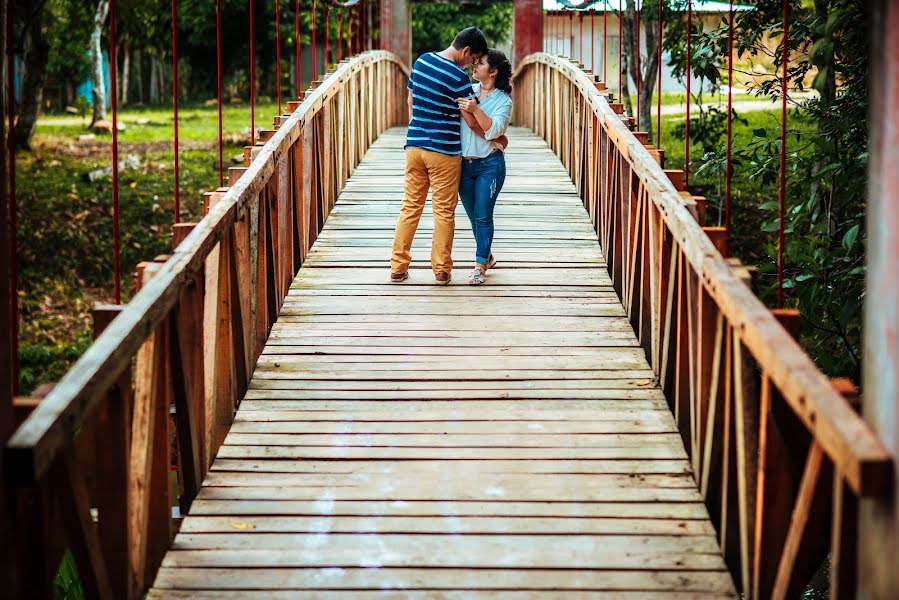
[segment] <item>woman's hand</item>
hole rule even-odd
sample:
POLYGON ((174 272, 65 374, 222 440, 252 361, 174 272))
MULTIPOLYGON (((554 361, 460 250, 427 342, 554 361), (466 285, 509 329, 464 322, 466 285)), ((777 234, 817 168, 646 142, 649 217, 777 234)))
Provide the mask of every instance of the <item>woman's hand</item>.
POLYGON ((460 110, 470 113, 474 114, 477 110, 478 106, 477 102, 473 95, 472 95, 467 98, 457 98, 456 102, 459 106, 460 110))

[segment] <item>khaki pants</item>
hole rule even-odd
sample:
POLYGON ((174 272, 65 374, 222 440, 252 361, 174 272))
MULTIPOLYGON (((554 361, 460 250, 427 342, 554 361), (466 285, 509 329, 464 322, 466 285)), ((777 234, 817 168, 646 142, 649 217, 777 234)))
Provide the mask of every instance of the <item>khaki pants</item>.
POLYGON ((452 252, 455 210, 459 199, 458 193, 461 171, 461 155, 449 155, 413 147, 406 150, 405 188, 402 206, 396 228, 391 267, 392 273, 403 273, 408 270, 411 259, 410 250, 426 200, 429 188, 433 189, 432 200, 434 223, 431 258, 432 268, 435 274, 443 272, 450 273, 452 269, 452 252))

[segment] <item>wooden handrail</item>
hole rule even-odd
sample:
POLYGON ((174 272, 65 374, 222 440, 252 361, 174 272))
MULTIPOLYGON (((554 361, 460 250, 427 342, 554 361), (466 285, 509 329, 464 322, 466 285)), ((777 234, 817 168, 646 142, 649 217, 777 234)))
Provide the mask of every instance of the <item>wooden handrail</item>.
POLYGON ((166 259, 138 265, 139 290, 128 305, 95 312, 100 334, 82 357, 34 409, 8 441, 2 462, 4 483, 23 513, 4 515, 31 538, 31 545, 17 550, 21 583, 33 595, 42 595, 62 548, 71 547, 88 597, 136 597, 150 583, 172 538, 169 467, 177 464, 181 511, 188 509, 242 398, 253 368, 293 278, 356 164, 382 131, 406 121, 404 93, 408 70, 396 56, 386 51, 369 51, 339 63, 321 82, 314 82, 301 101, 288 103, 289 115, 276 116, 273 129, 259 134, 263 142, 246 149, 247 167, 229 171, 230 186, 206 194, 208 213, 200 222, 175 224, 173 252, 166 259), (53 518, 63 518, 62 528, 53 527, 53 518))
POLYGON ((705 200, 684 189, 683 171, 664 169, 664 151, 645 144, 647 133, 631 131, 632 122, 606 91, 605 83, 566 58, 540 53, 524 58, 513 77, 515 120, 544 137, 566 166, 593 221, 612 281, 672 410, 729 567, 746 598, 793 598, 826 557, 828 525, 832 533, 832 590, 852 588, 855 560, 855 514, 859 497, 882 497, 890 491, 893 466, 892 457, 850 402, 854 394, 844 382, 833 383, 819 371, 797 342, 798 312, 768 310, 751 290, 751 270, 718 251, 726 246, 726 232, 717 227, 704 227, 705 200))
POLYGON ((7 445, 5 465, 9 476, 22 483, 34 482, 43 475, 63 444, 71 438, 95 405, 100 394, 112 385, 153 330, 158 327, 177 301, 178 295, 237 218, 245 213, 250 202, 255 201, 274 171, 277 162, 299 138, 303 128, 322 108, 324 102, 336 95, 344 81, 365 65, 382 61, 392 61, 407 74, 408 69, 391 54, 384 51, 371 51, 340 65, 306 98, 256 156, 245 173, 224 195, 162 266, 150 282, 136 294, 127 307, 91 346, 12 436, 7 445))
MULTIPOLYGON (((520 79, 523 73, 536 64, 546 65, 567 78, 585 98, 612 141, 629 161, 634 172, 649 192, 649 197, 661 214, 668 229, 680 245, 684 255, 729 322, 740 331, 740 337, 796 414, 821 443, 825 452, 845 474, 853 490, 863 496, 883 494, 888 488, 892 466, 892 457, 866 424, 833 389, 827 378, 752 291, 734 272, 684 204, 683 197, 647 149, 633 134, 609 105, 606 97, 597 90, 595 81, 576 64, 562 57, 541 53, 526 58, 517 69, 515 79, 520 79)), ((516 101, 516 110, 521 110, 522 103, 516 101)))

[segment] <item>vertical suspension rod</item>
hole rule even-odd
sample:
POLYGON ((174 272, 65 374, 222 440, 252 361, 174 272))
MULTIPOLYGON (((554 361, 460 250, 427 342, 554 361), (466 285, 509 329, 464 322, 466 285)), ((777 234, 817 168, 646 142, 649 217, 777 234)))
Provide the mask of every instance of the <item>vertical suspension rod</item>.
POLYGON ((17 207, 15 169, 16 171, 15 139, 14 45, 13 41, 14 7, 15 3, 9 1, 6 8, 6 47, 8 132, 6 141, 9 177, 8 182, 8 195, 9 259, 10 295, 7 316, 10 328, 11 390, 13 396, 19 394, 19 360, 18 356, 19 340, 18 307, 17 207))
POLYGON ((281 53, 280 32, 281 28, 280 23, 280 0, 275 0, 276 40, 276 78, 277 82, 276 86, 276 90, 278 109, 278 115, 282 115, 281 86, 281 53))
POLYGON ((640 111, 641 73, 641 9, 640 0, 636 0, 635 17, 636 34, 635 65, 635 81, 636 91, 635 114, 634 116, 639 129, 640 123, 639 119, 640 111))
POLYGON ((623 55, 622 50, 623 42, 622 44, 623 24, 623 11, 619 3, 618 16, 618 91, 619 101, 622 96, 622 61, 623 55))
POLYGON ((115 23, 116 19, 115 4, 116 0, 109 0, 110 38, 110 92, 112 119, 112 183, 113 205, 113 240, 114 274, 114 287, 115 303, 120 305, 121 301, 120 243, 118 179, 118 147, 117 124, 117 70, 116 37, 115 23))
POLYGON ((783 308, 784 251, 785 210, 786 188, 786 161, 787 123, 788 79, 788 69, 789 49, 788 45, 789 27, 788 0, 783 0, 782 4, 783 14, 782 58, 782 89, 781 134, 780 162, 779 199, 778 259, 777 296, 777 308, 783 308))
POLYGON ((220 181, 219 182, 220 187, 224 186, 223 165, 223 131, 222 88, 222 58, 221 35, 221 17, 220 0, 216 0, 216 47, 217 69, 217 98, 218 120, 218 156, 220 181))
POLYGON ((662 132, 661 119, 662 97, 662 55, 663 27, 663 6, 660 0, 658 10, 658 76, 657 99, 657 137, 656 144, 658 148, 662 148, 662 132))
POLYGON ((311 38, 312 60, 312 81, 317 80, 317 54, 316 31, 316 0, 312 0, 311 9, 311 38))
POLYGON ((688 0, 687 5, 687 27, 686 50, 686 106, 685 129, 685 153, 684 170, 685 186, 689 186, 690 162, 690 118, 691 96, 691 49, 692 27, 692 0, 688 0))
POLYGON ((591 17, 591 51, 590 70, 595 74, 596 70, 595 65, 595 8, 591 7, 590 11, 591 17))
POLYGON ((295 69, 296 95, 298 98, 302 96, 301 69, 301 51, 300 32, 299 15, 300 11, 299 0, 295 0, 295 69))
POLYGON ((726 237, 730 238, 731 214, 732 151, 732 112, 733 108, 732 101, 733 71, 733 45, 734 37, 733 33, 734 23, 734 18, 733 1, 729 1, 728 28, 728 92, 727 109, 726 132, 726 161, 725 184, 725 209, 724 222, 726 237))
POLYGON ((251 121, 250 144, 251 146, 255 144, 255 80, 254 25, 254 5, 253 0, 249 0, 249 41, 250 73, 249 84, 251 121))
POLYGON ((602 63, 603 77, 603 81, 606 82, 607 80, 607 10, 607 6, 605 6, 605 0, 604 0, 603 21, 603 43, 602 48, 603 56, 602 63))
POLYGON ((180 222, 180 189, 179 166, 179 127, 178 104, 177 33, 177 0, 172 0, 171 4, 172 18, 172 78, 173 110, 174 175, 174 223, 180 222))

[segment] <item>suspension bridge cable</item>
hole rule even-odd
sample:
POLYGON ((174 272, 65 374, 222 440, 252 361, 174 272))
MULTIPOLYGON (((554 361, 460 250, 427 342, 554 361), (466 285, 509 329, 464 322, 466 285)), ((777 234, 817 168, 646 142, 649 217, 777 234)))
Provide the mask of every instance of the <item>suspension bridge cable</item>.
POLYGON ((725 187, 725 204, 724 217, 725 235, 729 238, 730 234, 731 218, 732 163, 732 115, 733 105, 732 100, 733 68, 734 17, 733 2, 732 0, 729 3, 728 26, 728 89, 726 131, 726 154, 725 187))
POLYGON ((663 7, 662 0, 659 0, 658 13, 658 77, 657 100, 657 137, 656 144, 659 149, 662 145, 661 107, 662 109, 662 61, 663 21, 663 7))
POLYGON ((296 95, 298 98, 302 96, 301 69, 301 53, 300 30, 299 18, 300 10, 299 0, 295 0, 295 67, 296 95))
POLYGON ((276 79, 277 81, 276 90, 278 109, 278 115, 282 115, 281 84, 281 65, 280 20, 280 0, 275 0, 276 40, 276 79))
POLYGON ((178 102, 177 33, 177 0, 172 0, 171 4, 172 18, 172 78, 173 112, 174 178, 174 223, 180 223, 180 188, 179 165, 179 125, 178 102))
POLYGON ((219 183, 219 187, 224 186, 223 165, 223 127, 222 94, 222 55, 221 32, 221 15, 220 0, 216 0, 216 46, 217 68, 217 98, 218 120, 218 148, 219 170, 220 179, 219 183))
POLYGON ((595 8, 591 7, 590 11, 591 17, 591 53, 590 70, 595 74, 596 70, 595 65, 595 8))
POLYGON ((786 190, 786 159, 788 80, 788 69, 789 49, 788 45, 789 27, 788 0, 783 0, 782 4, 783 10, 782 63, 782 98, 781 131, 780 164, 779 199, 778 259, 777 269, 778 273, 777 288, 777 309, 783 308, 784 251, 785 208, 786 190))
POLYGON ((623 56, 622 51, 622 40, 623 26, 622 22, 623 12, 621 8, 621 4, 619 2, 618 17, 618 95, 620 101, 622 94, 622 60, 623 56))
POLYGON ((109 9, 110 29, 109 33, 110 77, 110 92, 112 119, 112 183, 113 205, 113 248, 114 270, 114 286, 115 304, 121 304, 120 242, 118 179, 117 93, 117 65, 115 20, 116 22, 115 0, 110 0, 109 9))
POLYGON ((635 113, 635 122, 638 129, 640 125, 639 117, 640 113, 641 73, 641 8, 640 1, 636 0, 635 17, 636 42, 635 57, 635 86, 636 90, 635 113))
POLYGON ((15 122, 14 54, 13 34, 14 30, 14 3, 10 1, 7 5, 6 19, 7 103, 8 130, 6 142, 8 155, 7 159, 9 172, 8 189, 2 191, 8 193, 8 208, 10 285, 10 300, 7 308, 10 330, 11 386, 13 397, 19 393, 19 360, 18 356, 19 340, 18 309, 17 205, 15 172, 16 168, 15 145, 16 147, 14 126, 15 122))
POLYGON ((311 38, 312 60, 312 79, 313 81, 317 80, 317 55, 316 32, 316 0, 312 0, 311 7, 311 38))
POLYGON ((692 0, 688 0, 687 5, 687 26, 686 49, 686 107, 685 130, 685 149, 684 174, 685 186, 689 185, 690 163, 690 115, 691 93, 691 49, 692 27, 692 0))
POLYGON ((607 0, 604 0, 603 19, 603 43, 602 47, 603 57, 602 63, 603 77, 603 81, 606 82, 607 78, 607 8, 606 4, 607 0))
POLYGON ((251 123, 250 140, 250 146, 255 145, 255 57, 254 48, 255 44, 254 27, 254 5, 253 0, 249 0, 249 47, 250 69, 249 83, 251 123))

